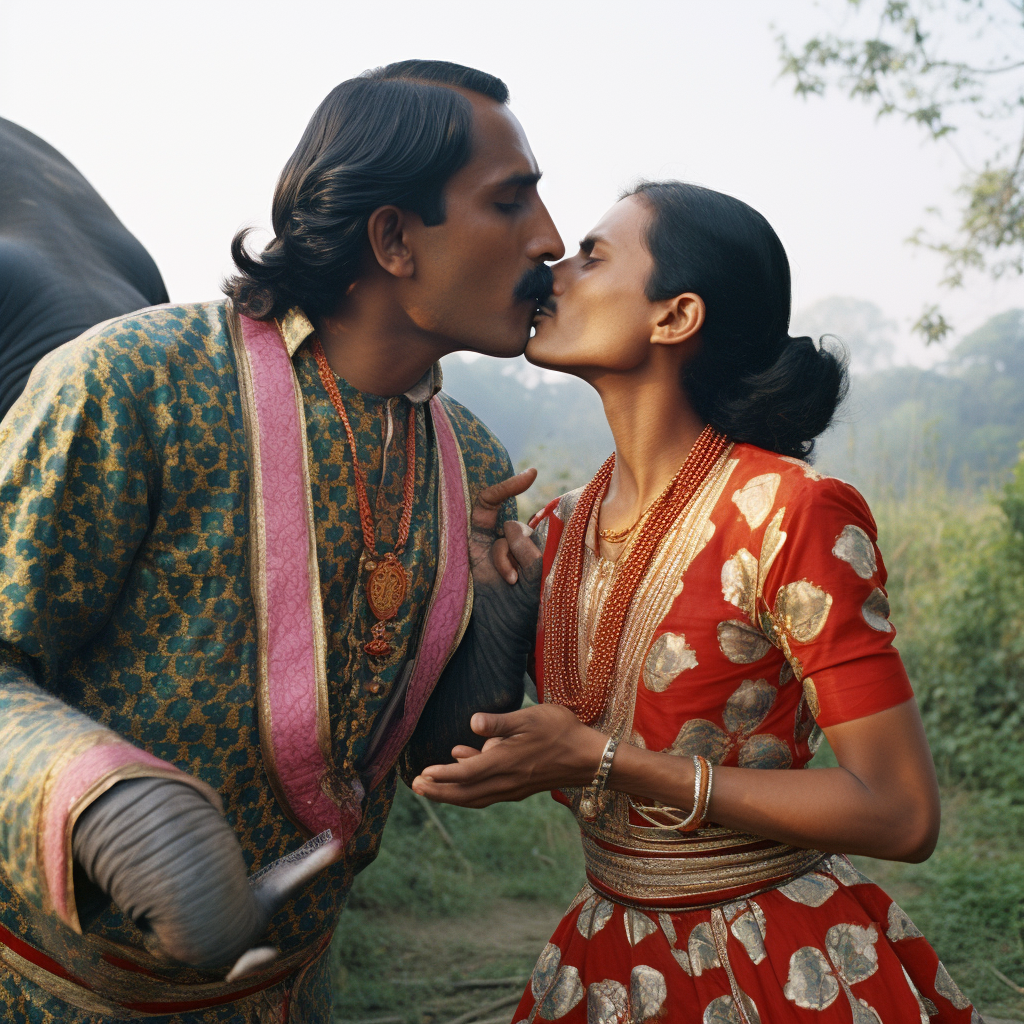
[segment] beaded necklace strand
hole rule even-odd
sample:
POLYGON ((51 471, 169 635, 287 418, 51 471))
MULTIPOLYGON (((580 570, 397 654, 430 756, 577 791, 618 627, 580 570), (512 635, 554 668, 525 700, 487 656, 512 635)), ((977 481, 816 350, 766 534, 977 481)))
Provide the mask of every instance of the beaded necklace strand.
POLYGON ((352 458, 364 547, 369 556, 365 565, 370 574, 364 584, 370 610, 378 621, 371 628, 372 637, 364 646, 364 652, 372 657, 383 657, 391 653, 392 647, 386 635, 385 622, 395 617, 405 598, 409 582, 408 573, 397 557, 403 552, 410 531, 415 485, 415 407, 410 407, 406 445, 406 469, 403 487, 403 506, 395 548, 379 559, 376 553, 375 525, 368 497, 364 473, 359 464, 355 439, 336 381, 319 339, 314 338, 312 348, 322 383, 343 423, 352 458))
POLYGON ((657 550, 669 530, 727 448, 729 440, 709 425, 702 431, 668 489, 649 508, 633 546, 626 554, 600 613, 585 685, 580 680, 578 639, 579 619, 579 595, 582 579, 586 531, 595 506, 604 499, 616 460, 613 452, 582 493, 562 537, 549 596, 545 602, 543 615, 544 643, 545 699, 569 707, 585 725, 595 722, 604 711, 611 688, 620 640, 632 599, 657 550))

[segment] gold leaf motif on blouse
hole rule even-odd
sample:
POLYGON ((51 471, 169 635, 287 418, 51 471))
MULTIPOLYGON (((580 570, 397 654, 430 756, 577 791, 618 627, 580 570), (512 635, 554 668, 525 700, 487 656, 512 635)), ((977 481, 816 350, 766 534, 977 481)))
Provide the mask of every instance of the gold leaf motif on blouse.
POLYGON ((787 538, 787 534, 780 528, 787 509, 783 507, 778 509, 765 531, 762 541, 761 554, 758 563, 758 582, 756 594, 756 599, 761 599, 764 583, 774 561, 781 550, 787 538))
POLYGON ((838 884, 831 877, 815 872, 811 872, 794 879, 784 885, 779 887, 778 891, 794 902, 807 906, 817 908, 822 906, 838 889, 838 884))
MULTIPOLYGON (((725 995, 716 998, 706 1007, 702 1017, 702 1024, 743 1024, 743 1020, 731 995, 725 995)), ((761 1019, 754 1002, 745 992, 740 992, 745 1017, 749 1024, 761 1024, 761 1019)))
POLYGON ((636 946, 646 938, 658 930, 657 926, 654 921, 643 912, 628 906, 623 913, 623 920, 627 938, 631 946, 636 946))
POLYGON ((645 687, 655 692, 664 692, 682 672, 698 666, 697 654, 687 643, 684 635, 679 633, 663 633, 653 643, 644 664, 643 677, 645 687))
POLYGON ((757 628, 741 620, 729 620, 718 624, 717 630, 719 649, 732 664, 750 664, 763 658, 771 649, 771 643, 757 628))
POLYGON ((811 677, 806 677, 802 682, 804 697, 811 714, 816 720, 821 712, 820 702, 817 693, 815 683, 811 677))
POLYGON ((808 740, 815 726, 815 721, 805 693, 799 700, 795 716, 794 731, 794 740, 798 745, 808 740))
POLYGON ((934 986, 937 993, 947 1000, 958 1010, 965 1010, 971 1005, 969 1000, 952 979, 944 965, 940 962, 937 969, 934 986))
POLYGON ((731 747, 729 736, 711 721, 700 719, 691 719, 682 726, 670 749, 672 753, 686 757, 691 757, 698 754, 704 757, 713 764, 720 764, 731 747))
POLYGON ((837 538, 832 551, 833 555, 849 564, 861 579, 870 579, 878 569, 874 545, 865 530, 853 524, 848 524, 837 538))
POLYGON ((793 668, 789 661, 785 660, 780 668, 779 681, 779 686, 781 687, 792 681, 795 676, 793 668))
POLYGON ((665 979, 661 972, 647 965, 637 965, 632 970, 630 980, 630 1009, 632 1021, 638 1024, 652 1020, 658 1016, 667 997, 667 987, 665 979))
POLYGON ((775 701, 777 692, 764 678, 755 680, 744 680, 727 700, 722 715, 724 724, 730 733, 751 733, 765 720, 775 701))
POLYGON ((587 997, 587 1024, 628 1024, 629 1008, 629 997, 626 987, 617 981, 607 979, 589 985, 587 997))
POLYGON ((744 486, 733 493, 732 499, 752 531, 762 525, 772 508, 782 477, 777 473, 768 473, 751 478, 744 486))
POLYGON ((862 616, 871 629, 881 632, 893 632, 893 627, 889 621, 890 608, 888 600, 884 592, 879 588, 875 588, 862 605, 862 616))
POLYGON ((886 934, 889 940, 895 942, 910 938, 916 938, 923 937, 923 933, 915 926, 907 913, 893 901, 888 909, 888 928, 886 934))
POLYGON ((577 930, 583 938, 589 940, 606 925, 611 918, 614 910, 614 905, 609 901, 595 894, 586 899, 579 912, 576 923, 577 930))
POLYGON ((806 579, 781 586, 776 597, 773 617, 777 628, 782 630, 790 637, 801 643, 808 643, 816 639, 824 627, 832 604, 832 596, 806 579))
POLYGON ((758 569, 758 562, 747 549, 743 548, 723 564, 721 577, 723 596, 725 600, 741 610, 752 620, 754 615, 757 591, 758 569))
POLYGON ((738 766, 743 768, 764 769, 784 769, 792 766, 792 754, 788 745, 774 734, 757 734, 749 737, 741 746, 738 757, 738 766))
POLYGON ((692 974, 699 977, 704 971, 720 967, 721 963, 711 929, 710 922, 706 921, 697 924, 692 930, 688 939, 687 949, 692 974))

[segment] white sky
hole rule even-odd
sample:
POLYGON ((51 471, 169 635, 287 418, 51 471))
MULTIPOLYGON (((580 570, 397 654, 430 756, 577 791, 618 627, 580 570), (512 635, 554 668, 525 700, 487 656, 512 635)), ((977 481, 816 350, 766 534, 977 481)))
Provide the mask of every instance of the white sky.
MULTIPOLYGON (((835 293, 871 299, 900 323, 902 358, 931 361, 906 330, 925 304, 938 299, 939 260, 902 243, 925 218, 924 207, 947 202, 962 173, 954 154, 893 117, 877 123, 871 109, 837 94, 806 102, 793 96, 791 81, 780 79, 774 23, 796 40, 834 24, 844 0, 595 1, 523 0, 510 4, 441 0, 348 2, 344 0, 151 0, 71 2, 0 0, 0 114, 37 133, 73 161, 156 258, 173 300, 188 301, 218 296, 218 282, 229 269, 228 242, 239 225, 266 225, 276 177, 316 105, 336 83, 372 66, 412 56, 455 60, 504 77, 543 170, 542 192, 570 250, 624 186, 637 176, 685 178, 737 195, 764 213, 785 242, 793 266, 796 309, 835 293)), ((962 332, 1024 299, 1020 278, 997 286, 982 279, 942 301, 962 332)))

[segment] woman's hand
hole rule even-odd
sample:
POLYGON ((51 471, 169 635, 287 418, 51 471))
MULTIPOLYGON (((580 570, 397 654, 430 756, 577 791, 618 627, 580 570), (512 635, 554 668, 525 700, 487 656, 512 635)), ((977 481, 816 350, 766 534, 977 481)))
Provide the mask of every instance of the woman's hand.
POLYGON ((589 785, 597 771, 607 736, 581 723, 571 711, 559 705, 541 704, 504 715, 475 714, 470 727, 479 735, 488 737, 481 751, 465 746, 456 747, 452 752, 458 764, 428 766, 412 783, 413 791, 436 801, 477 808, 503 801, 518 801, 538 792, 567 787, 589 785))

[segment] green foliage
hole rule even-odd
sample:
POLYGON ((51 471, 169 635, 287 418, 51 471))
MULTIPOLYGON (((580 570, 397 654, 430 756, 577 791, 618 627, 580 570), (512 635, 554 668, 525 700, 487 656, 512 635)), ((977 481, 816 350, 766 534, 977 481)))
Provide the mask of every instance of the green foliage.
MULTIPOLYGON (((898 114, 925 130, 934 141, 949 137, 967 123, 985 123, 987 150, 978 168, 967 172, 959 192, 961 200, 960 222, 954 238, 932 239, 920 228, 909 240, 946 256, 945 287, 962 287, 967 270, 986 270, 994 277, 1024 273, 1024 137, 1020 132, 1020 111, 1024 101, 1024 61, 996 52, 995 40, 1005 40, 1007 54, 1017 53, 1024 38, 1024 4, 1019 0, 836 0, 835 5, 852 17, 854 31, 841 35, 830 33, 815 36, 793 49, 784 35, 778 38, 783 75, 793 77, 798 96, 823 96, 831 83, 876 107, 879 115, 898 114)), ((925 311, 916 326, 929 343, 943 338, 952 328, 937 306, 925 311)))

